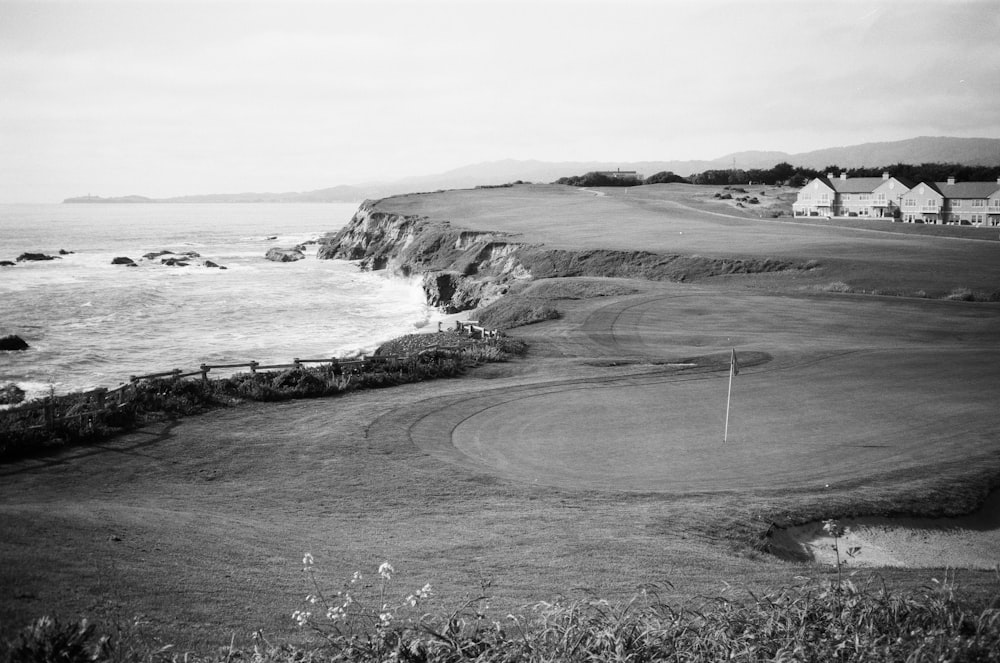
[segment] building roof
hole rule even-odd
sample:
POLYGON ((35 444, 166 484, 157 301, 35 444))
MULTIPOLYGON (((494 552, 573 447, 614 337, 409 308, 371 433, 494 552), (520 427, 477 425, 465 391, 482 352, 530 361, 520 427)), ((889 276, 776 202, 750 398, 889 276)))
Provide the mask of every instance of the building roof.
POLYGON ((933 184, 936 190, 949 199, 984 199, 989 197, 1000 190, 1000 182, 958 182, 951 184, 947 182, 937 182, 933 184))
POLYGON ((835 178, 826 180, 835 191, 839 193, 871 193, 878 187, 882 185, 885 181, 882 177, 867 177, 863 178, 849 178, 845 179, 835 178))

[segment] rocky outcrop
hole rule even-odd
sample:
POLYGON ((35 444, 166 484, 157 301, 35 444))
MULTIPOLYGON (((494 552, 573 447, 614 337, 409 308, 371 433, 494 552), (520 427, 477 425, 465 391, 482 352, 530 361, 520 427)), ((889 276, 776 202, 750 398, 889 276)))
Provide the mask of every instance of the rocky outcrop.
POLYGON ((292 262, 301 260, 305 257, 302 252, 295 248, 288 249, 276 248, 271 248, 265 254, 266 259, 277 262, 292 262))
POLYGON ((514 241, 515 236, 506 233, 475 231, 453 227, 449 222, 420 216, 389 213, 379 210, 377 201, 365 201, 346 226, 339 231, 321 239, 317 257, 323 259, 341 259, 357 261, 363 270, 389 270, 392 274, 406 277, 422 275, 422 285, 428 302, 448 312, 459 312, 488 304, 506 293, 513 282, 526 279, 579 276, 595 276, 680 281, 724 274, 770 272, 800 267, 793 262, 767 259, 712 258, 694 255, 673 255, 636 251, 599 250, 567 251, 514 241))
POLYGON ((0 338, 0 351, 21 351, 29 349, 29 345, 23 339, 16 335, 9 335, 0 338))
POLYGON ((0 386, 0 405, 7 405, 20 403, 25 399, 25 391, 13 383, 9 383, 3 386, 0 386))
POLYGON ((111 262, 112 265, 122 265, 130 267, 136 267, 138 266, 131 258, 127 257, 115 257, 111 262))
POLYGON ((17 257, 17 262, 32 261, 45 261, 57 259, 57 256, 52 256, 41 253, 26 252, 17 257))
POLYGON ((223 270, 228 269, 225 266, 218 264, 211 260, 207 260, 203 262, 203 266, 209 268, 217 268, 223 270))

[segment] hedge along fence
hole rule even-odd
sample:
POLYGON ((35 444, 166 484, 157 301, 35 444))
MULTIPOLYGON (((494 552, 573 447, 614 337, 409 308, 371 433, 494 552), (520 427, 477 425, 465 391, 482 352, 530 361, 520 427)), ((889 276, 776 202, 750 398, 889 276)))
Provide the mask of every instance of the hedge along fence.
MULTIPOLYGON (((255 361, 227 364, 201 364, 197 370, 184 371, 179 369, 129 377, 129 382, 113 389, 99 388, 90 391, 58 396, 50 394, 47 398, 0 411, 0 459, 26 455, 51 446, 77 441, 106 438, 118 431, 153 421, 195 413, 245 400, 271 401, 336 395, 350 390, 382 387, 458 375, 468 363, 483 360, 494 360, 503 353, 492 347, 487 351, 480 347, 434 344, 407 355, 374 355, 357 358, 294 359, 289 363, 265 364, 255 361), (222 369, 248 369, 225 377, 209 377, 212 371, 222 369)), ((503 335, 496 330, 486 330, 468 322, 456 324, 455 331, 494 346, 503 335)))

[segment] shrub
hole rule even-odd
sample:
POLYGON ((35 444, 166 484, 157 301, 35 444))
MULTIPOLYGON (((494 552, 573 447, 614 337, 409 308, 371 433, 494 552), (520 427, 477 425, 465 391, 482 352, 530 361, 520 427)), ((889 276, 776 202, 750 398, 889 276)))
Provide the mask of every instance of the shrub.
POLYGON ((947 295, 945 299, 957 301, 975 301, 974 293, 969 288, 957 288, 947 295))

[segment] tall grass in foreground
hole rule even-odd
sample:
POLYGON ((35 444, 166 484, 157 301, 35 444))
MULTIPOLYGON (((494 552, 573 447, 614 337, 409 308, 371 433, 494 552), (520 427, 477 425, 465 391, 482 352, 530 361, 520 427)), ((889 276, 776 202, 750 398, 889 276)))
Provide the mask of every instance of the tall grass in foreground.
POLYGON ((63 623, 41 618, 4 646, 0 660, 13 662, 42 661, 73 663, 88 661, 210 661, 272 663, 397 661, 419 663, 474 661, 503 663, 557 661, 988 661, 1000 660, 1000 612, 994 605, 972 609, 961 606, 952 582, 935 580, 918 592, 893 592, 875 580, 859 586, 848 579, 835 584, 805 580, 801 585, 742 600, 717 597, 675 605, 661 598, 662 585, 643 588, 629 600, 613 603, 595 598, 537 603, 518 615, 491 615, 485 594, 477 594, 450 611, 423 612, 434 595, 429 583, 400 599, 393 598, 393 567, 386 561, 369 581, 358 572, 337 591, 324 591, 314 574, 311 554, 303 560, 311 588, 303 607, 290 616, 306 635, 296 645, 271 643, 259 630, 245 649, 230 645, 210 654, 177 653, 170 647, 144 648, 135 634, 113 638, 100 634, 87 622, 63 623))

